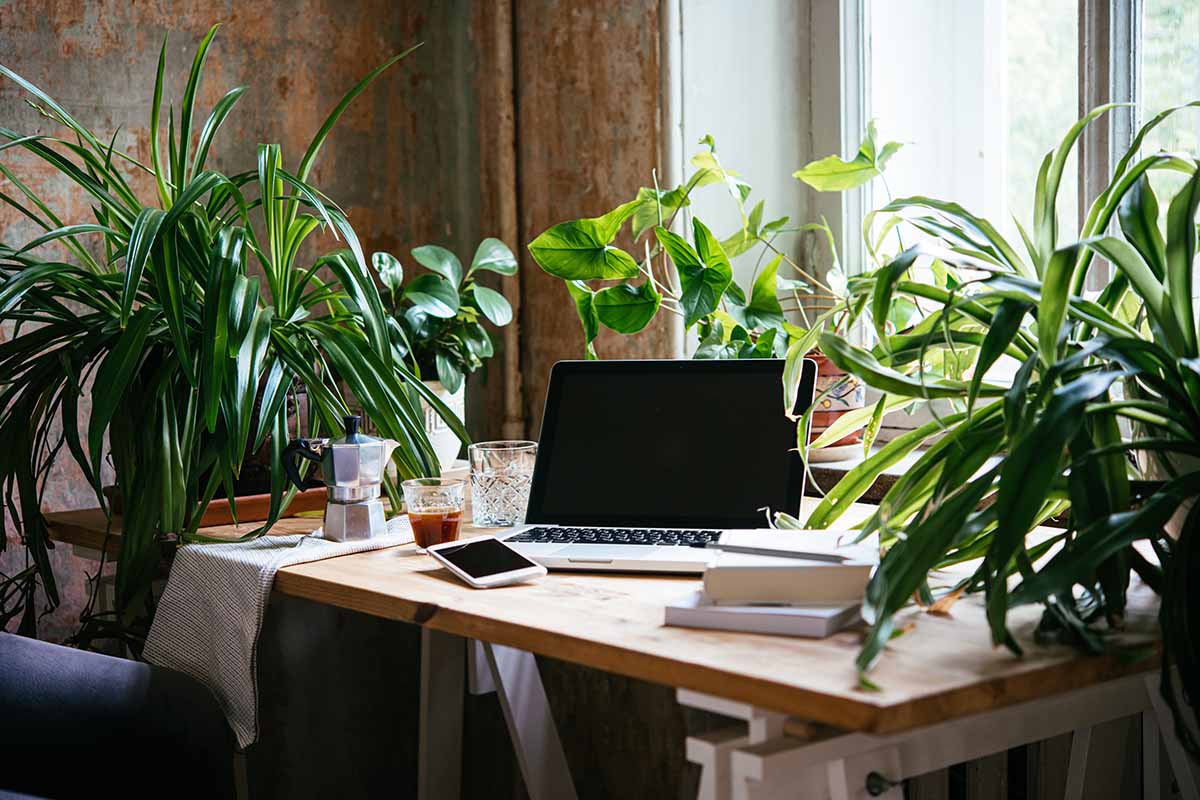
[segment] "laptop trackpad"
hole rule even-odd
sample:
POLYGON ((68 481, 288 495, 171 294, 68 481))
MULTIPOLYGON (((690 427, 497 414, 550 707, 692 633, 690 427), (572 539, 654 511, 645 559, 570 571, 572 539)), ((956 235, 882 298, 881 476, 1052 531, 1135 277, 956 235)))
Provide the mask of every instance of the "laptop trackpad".
POLYGON ((556 558, 564 558, 576 563, 594 562, 599 563, 608 563, 615 560, 629 560, 644 559, 659 551, 657 547, 641 545, 573 544, 553 553, 556 558))

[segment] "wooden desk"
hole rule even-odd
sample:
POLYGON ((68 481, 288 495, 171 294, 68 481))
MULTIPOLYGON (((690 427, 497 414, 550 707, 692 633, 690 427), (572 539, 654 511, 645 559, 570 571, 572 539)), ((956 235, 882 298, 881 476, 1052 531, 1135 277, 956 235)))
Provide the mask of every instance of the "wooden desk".
MULTIPOLYGON (((858 689, 853 663, 861 633, 852 630, 821 640, 664 627, 663 604, 698 587, 698 579, 556 572, 534 584, 479 591, 467 587, 410 545, 284 568, 276 576, 275 591, 372 615, 421 625, 425 630, 522 650, 679 688, 681 701, 744 718, 775 720, 767 727, 774 735, 746 738, 723 753, 726 768, 737 749, 779 740, 787 717, 873 735, 872 741, 1024 704, 1104 685, 1157 667, 1157 657, 1134 662, 1114 656, 1084 657, 1066 647, 1042 647, 1032 643, 1032 632, 1042 612, 1039 605, 1017 609, 1010 615, 1010 627, 1027 652, 1021 660, 991 646, 980 599, 966 598, 954 606, 949 616, 934 616, 914 609, 901 614, 899 625, 910 629, 893 641, 872 677, 880 691, 858 689)), ((1154 642, 1156 603, 1154 594, 1136 580, 1130 591, 1126 638, 1154 642)), ((49 515, 54 538, 76 542, 89 524, 76 512, 74 516, 49 515)), ((318 520, 288 519, 288 532, 316 528, 318 520)), ((852 513, 861 519, 872 507, 857 506, 852 513)))

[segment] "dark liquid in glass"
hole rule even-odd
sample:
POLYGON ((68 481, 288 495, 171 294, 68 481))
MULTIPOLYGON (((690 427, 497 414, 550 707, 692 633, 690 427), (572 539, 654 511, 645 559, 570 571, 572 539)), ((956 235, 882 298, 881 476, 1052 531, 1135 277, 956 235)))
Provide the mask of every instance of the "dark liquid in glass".
POLYGON ((426 509, 419 512, 410 510, 409 515, 414 535, 414 540, 418 547, 425 548, 444 542, 457 540, 461 526, 463 513, 462 509, 450 509, 426 509))

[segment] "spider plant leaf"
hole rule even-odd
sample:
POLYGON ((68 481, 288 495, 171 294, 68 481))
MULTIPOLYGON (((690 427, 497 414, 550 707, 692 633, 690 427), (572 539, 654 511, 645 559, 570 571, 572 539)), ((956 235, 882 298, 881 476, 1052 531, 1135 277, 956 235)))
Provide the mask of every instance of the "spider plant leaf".
POLYGON ((142 276, 150 257, 166 214, 161 210, 151 207, 145 207, 139 214, 134 223, 129 242, 124 275, 124 283, 120 307, 120 324, 123 329, 128 323, 141 283, 142 276))
POLYGON ((88 442, 93 471, 99 474, 103 448, 104 434, 126 392, 128 385, 144 355, 143 344, 156 317, 152 308, 145 306, 136 312, 98 368, 92 391, 92 410, 88 431, 88 442))
MULTIPOLYGON (((1114 237, 1101 237, 1082 241, 1081 244, 1093 250, 1109 261, 1126 276, 1142 301, 1147 312, 1169 347, 1178 352, 1185 352, 1187 345, 1187 338, 1172 310, 1173 292, 1168 292, 1135 248, 1128 243, 1114 237)), ((1168 242, 1168 253, 1171 246, 1168 242)))
MULTIPOLYGON (((240 248, 224 248, 224 253, 220 246, 214 250, 209 267, 208 281, 205 288, 205 302, 203 310, 203 326, 201 338, 201 376, 200 380, 201 412, 206 430, 210 433, 216 433, 223 382, 226 370, 225 363, 229 356, 229 322, 234 289, 237 278, 241 277, 238 262, 224 254, 240 252, 240 248)), ((227 242, 238 234, 228 230, 229 235, 222 238, 227 242)))
POLYGON ((198 140, 196 153, 192 165, 191 171, 193 175, 198 174, 203 170, 215 135, 234 106, 246 90, 246 87, 236 87, 225 94, 214 106, 203 126, 198 140))
MULTIPOLYGON (((906 375, 883 365, 870 353, 854 346, 841 337, 825 331, 819 338, 820 350, 840 368, 859 377, 869 385, 893 395, 911 398, 964 398, 969 386, 964 382, 937 379, 924 380, 906 375)), ((1003 393, 1003 388, 981 383, 980 396, 993 396, 1003 393)))
MULTIPOLYGON (((869 424, 875 412, 875 407, 864 407, 848 411, 840 416, 815 439, 808 447, 813 448, 819 448, 828 446, 852 433, 862 430, 869 424)), ((906 397, 893 397, 884 393, 880 399, 886 398, 882 413, 886 414, 913 404, 913 399, 906 397)))
POLYGON ((1193 304, 1193 282, 1194 264, 1197 245, 1196 214, 1200 201, 1200 168, 1191 177, 1170 203, 1167 218, 1168 235, 1166 249, 1168 300, 1185 345, 1184 356, 1197 357, 1197 335, 1193 304))
POLYGON ((807 521, 807 527, 822 529, 832 525, 852 503, 856 501, 868 490, 883 471, 898 462, 933 436, 967 417, 964 411, 937 420, 933 420, 888 442, 876 452, 851 469, 822 499, 807 521))
POLYGON ((307 181, 310 170, 325 140, 350 103, 370 85, 381 74, 424 44, 418 43, 387 60, 373 70, 357 84, 347 92, 326 119, 311 141, 301 161, 300 166, 296 174, 300 181, 307 181))
POLYGON ((1006 628, 1007 590, 1002 581, 1010 564, 1020 549, 1042 502, 1042 494, 1028 491, 1029 486, 1049 486, 1061 469, 1065 447, 1083 423, 1082 406, 1108 390, 1112 383, 1127 374, 1123 369, 1087 372, 1055 390, 1041 417, 1027 432, 1017 437, 1002 465, 995 508, 999 520, 990 548, 981 568, 992 581, 987 598, 987 615, 994 643, 1001 644, 1012 639, 1006 628))
POLYGON ((104 225, 86 223, 65 226, 52 230, 30 241, 14 252, 14 255, 20 255, 43 245, 65 238, 87 233, 99 233, 115 237, 119 235, 116 231, 104 225))
POLYGON ((1159 208, 1154 192, 1147 177, 1143 173, 1134 183, 1122 198, 1118 207, 1118 220, 1125 237, 1137 250, 1151 270, 1157 280, 1162 281, 1166 275, 1166 259, 1164 242, 1158 226, 1159 208))
POLYGON ((910 269, 920 253, 919 248, 913 245, 903 251, 875 273, 875 285, 871 303, 873 321, 880 342, 887 350, 888 335, 886 329, 888 314, 892 304, 895 285, 910 269))
POLYGON ((968 410, 973 409, 984 377, 993 364, 1004 354, 1020 329, 1022 321, 1033 305, 1019 300, 1004 299, 996 310, 977 357, 967 399, 968 410))
POLYGON ((36 98, 41 103, 52 110, 57 117, 77 135, 95 149, 99 153, 103 153, 105 149, 104 145, 84 126, 78 122, 60 105, 48 94, 29 81, 0 63, 0 74, 10 79, 36 98))
POLYGON ((276 418, 283 411, 288 391, 291 387, 293 375, 282 360, 274 359, 267 373, 267 379, 264 385, 256 432, 251 449, 256 452, 262 447, 273 425, 277 424, 276 418))
POLYGON ((193 114, 196 96, 201 82, 204 65, 211 43, 220 24, 213 24, 200 42, 196 51, 185 89, 181 110, 177 162, 174 172, 181 184, 188 179, 187 166, 191 138, 193 114))
POLYGON ((884 212, 904 211, 911 208, 928 208, 940 214, 964 240, 970 242, 978 249, 986 253, 992 258, 1006 265, 1013 271, 1029 278, 1037 276, 1011 245, 990 222, 969 212, 959 204, 922 196, 913 196, 894 200, 882 208, 884 212))
POLYGON ((1076 263, 1079 245, 1071 245, 1054 252, 1045 268, 1041 298, 1038 308, 1038 345, 1043 364, 1048 367, 1058 361, 1059 345, 1064 333, 1063 326, 1069 299, 1072 271, 1076 263))

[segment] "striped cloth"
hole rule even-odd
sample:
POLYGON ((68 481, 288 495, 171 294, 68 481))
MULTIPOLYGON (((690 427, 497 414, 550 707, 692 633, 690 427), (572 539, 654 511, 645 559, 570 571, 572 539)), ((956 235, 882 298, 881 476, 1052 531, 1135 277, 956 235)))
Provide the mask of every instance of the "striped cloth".
POLYGON ((275 574, 280 568, 349 554, 405 544, 413 540, 407 516, 397 516, 388 522, 388 534, 367 540, 332 542, 319 538, 320 530, 308 535, 265 536, 248 542, 221 544, 192 544, 181 547, 177 552, 143 652, 146 661, 188 674, 208 686, 221 705, 242 749, 258 739, 257 643, 275 574))

